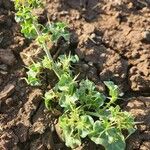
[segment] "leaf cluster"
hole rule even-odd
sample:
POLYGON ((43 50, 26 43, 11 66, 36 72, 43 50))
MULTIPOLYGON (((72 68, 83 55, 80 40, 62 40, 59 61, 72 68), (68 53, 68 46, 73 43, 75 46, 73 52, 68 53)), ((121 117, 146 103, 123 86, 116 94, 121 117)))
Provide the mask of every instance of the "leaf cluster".
MULTIPOLYGON (((117 85, 110 81, 104 82, 108 88, 110 97, 109 99, 103 94, 97 91, 94 83, 87 79, 86 80, 76 81, 76 77, 73 77, 71 71, 66 71, 66 69, 62 69, 64 67, 61 67, 62 73, 58 82, 53 89, 45 93, 45 105, 48 109, 52 110, 53 103, 58 103, 62 107, 64 112, 62 116, 60 116, 59 121, 60 128, 62 129, 62 136, 65 142, 68 147, 74 148, 81 145, 83 138, 87 137, 97 144, 103 145, 107 150, 124 150, 126 145, 125 144, 125 138, 122 133, 122 131, 128 131, 128 135, 132 134, 135 130, 133 126, 134 124, 134 119, 129 113, 121 111, 120 107, 118 105, 112 106, 110 105, 115 103, 118 98, 119 94, 119 89, 117 85), (106 104, 106 100, 108 101, 106 104)), ((59 59, 58 63, 63 65, 64 59, 59 59)), ((59 58, 64 58, 67 56, 62 56, 59 58)), ((68 69, 69 70, 69 66, 68 69)))
POLYGON ((42 84, 41 79, 41 75, 45 68, 46 69, 51 69, 52 67, 52 62, 50 62, 48 58, 45 56, 41 62, 34 63, 26 68, 28 69, 27 73, 27 78, 25 78, 26 81, 29 85, 34 86, 40 86, 42 84))
POLYGON ((25 37, 30 38, 28 39, 33 39, 38 38, 37 41, 41 42, 41 40, 47 40, 47 39, 51 41, 56 44, 59 38, 62 37, 67 41, 69 40, 69 33, 66 29, 67 27, 65 23, 61 22, 52 23, 48 22, 49 23, 45 26, 42 25, 38 23, 38 17, 32 14, 33 10, 37 8, 42 6, 42 4, 41 0, 15 0, 15 7, 17 11, 15 15, 15 20, 21 24, 21 33, 23 33, 25 37), (39 33, 36 32, 42 32, 40 36, 39 33), (37 30, 41 29, 41 31, 37 31, 37 30))
POLYGON ((43 5, 41 0, 13 0, 15 5, 15 9, 18 10, 22 7, 29 7, 33 9, 36 8, 41 7, 43 5))
POLYGON ((61 22, 58 22, 54 23, 50 23, 52 24, 48 23, 46 26, 45 31, 46 33, 50 32, 51 34, 51 41, 56 44, 57 42, 60 38, 61 37, 62 37, 67 41, 69 41, 70 35, 69 37, 69 32, 66 30, 67 26, 65 23, 61 22))
POLYGON ((16 22, 19 22, 21 26, 21 33, 23 33, 27 38, 32 39, 36 37, 37 35, 36 30, 34 26, 34 23, 38 24, 37 23, 37 16, 33 16, 32 13, 33 9, 35 9, 41 6, 42 6, 41 0, 17 0, 13 1, 15 2, 15 8, 17 11, 15 15, 15 18, 16 22))

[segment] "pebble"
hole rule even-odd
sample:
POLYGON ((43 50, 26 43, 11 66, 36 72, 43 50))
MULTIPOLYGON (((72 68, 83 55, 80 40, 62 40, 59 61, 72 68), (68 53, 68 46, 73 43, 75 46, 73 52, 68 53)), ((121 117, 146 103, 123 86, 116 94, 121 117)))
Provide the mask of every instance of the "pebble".
POLYGON ((1 71, 0 69, 0 73, 5 76, 6 75, 9 73, 5 71, 1 71))
POLYGON ((143 39, 147 41, 148 42, 150 42, 150 31, 144 31, 143 34, 143 39))
POLYGON ((0 64, 0 69, 4 71, 7 71, 8 68, 6 64, 2 64, 1 66, 0 64))
POLYGON ((12 98, 8 98, 7 100, 6 98, 6 103, 8 106, 12 106, 14 104, 14 100, 12 98))
POLYGON ((60 14, 62 16, 68 15, 70 13, 67 11, 61 11, 60 14))

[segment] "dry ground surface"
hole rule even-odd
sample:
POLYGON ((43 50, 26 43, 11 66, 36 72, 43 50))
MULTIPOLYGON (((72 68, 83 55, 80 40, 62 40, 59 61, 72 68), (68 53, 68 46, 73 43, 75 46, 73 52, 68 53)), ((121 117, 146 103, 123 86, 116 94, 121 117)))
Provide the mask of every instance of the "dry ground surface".
MULTIPOLYGON (((150 150, 150 1, 148 0, 47 0, 46 5, 44 9, 39 9, 35 12, 39 17, 39 21, 43 24, 47 22, 47 15, 50 21, 64 21, 69 25, 69 29, 71 33, 70 45, 67 45, 62 42, 58 46, 54 48, 54 52, 61 51, 61 52, 68 51, 78 54, 80 61, 75 67, 75 71, 80 72, 80 77, 83 78, 87 77, 96 83, 98 90, 105 92, 103 81, 108 80, 114 81, 124 93, 123 99, 119 100, 120 106, 134 115, 136 121, 141 122, 137 126, 137 130, 127 141, 127 150, 150 150)), ((20 28, 14 19, 14 10, 13 3, 9 0, 0 0, 0 150, 45 150, 49 149, 56 150, 60 149, 67 150, 67 149, 59 138, 59 133, 55 131, 55 125, 57 121, 44 107, 42 96, 46 88, 50 88, 51 83, 53 83, 52 77, 47 79, 42 87, 35 88, 28 86, 22 78, 26 76, 26 72, 25 65, 31 64, 31 59, 37 59, 41 55, 41 51, 37 46, 34 41, 30 41, 24 38, 20 32, 20 28)), ((85 141, 82 147, 77 149, 88 150, 99 150, 102 149, 91 142, 85 141)))

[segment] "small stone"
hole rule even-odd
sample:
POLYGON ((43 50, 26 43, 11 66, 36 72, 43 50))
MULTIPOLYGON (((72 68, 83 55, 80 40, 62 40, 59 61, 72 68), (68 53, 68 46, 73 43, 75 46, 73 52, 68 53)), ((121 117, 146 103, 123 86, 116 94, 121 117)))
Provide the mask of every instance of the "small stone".
POLYGON ((1 74, 5 76, 6 75, 9 73, 5 71, 0 71, 1 74))
POLYGON ((100 92, 105 92, 105 85, 100 81, 99 80, 96 84, 96 89, 100 92))
POLYGON ((89 24, 85 24, 83 25, 83 29, 85 33, 86 34, 90 34, 94 33, 94 32, 96 28, 94 25, 89 24))
POLYGON ((58 136, 61 141, 63 141, 62 136, 62 131, 58 123, 55 125, 55 129, 58 136))
POLYGON ((143 40, 144 40, 148 42, 150 42, 150 31, 144 31, 142 35, 143 36, 143 40))
POLYGON ((150 142, 148 141, 144 141, 140 147, 140 150, 149 150, 150 148, 150 142))
POLYGON ((0 69, 4 71, 7 71, 8 68, 7 65, 3 64, 1 66, 0 64, 0 69))
POLYGON ((15 103, 14 102, 12 98, 8 98, 7 100, 6 98, 6 105, 11 106, 15 103))
POLYGON ((67 11, 61 11, 60 14, 62 16, 68 15, 70 13, 67 11))
POLYGON ((122 16, 120 12, 117 12, 115 16, 115 18, 120 24, 122 20, 122 16))
POLYGON ((96 36, 95 32, 94 34, 93 32, 90 36, 91 39, 95 38, 96 36))
POLYGON ((45 130, 45 127, 43 123, 39 122, 35 122, 30 130, 30 133, 33 134, 38 133, 39 134, 43 134, 45 130))
POLYGON ((88 64, 89 66, 93 66, 93 62, 89 61, 88 64))

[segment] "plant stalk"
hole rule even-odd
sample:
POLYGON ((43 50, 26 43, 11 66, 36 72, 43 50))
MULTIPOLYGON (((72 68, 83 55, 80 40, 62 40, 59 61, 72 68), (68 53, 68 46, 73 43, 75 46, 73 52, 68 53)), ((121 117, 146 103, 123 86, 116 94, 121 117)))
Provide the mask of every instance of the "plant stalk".
POLYGON ((86 114, 96 117, 100 118, 100 115, 98 113, 86 111, 85 110, 86 114))
MULTIPOLYGON (((60 79, 59 71, 51 55, 47 46, 45 42, 41 44, 43 45, 42 46, 40 45, 44 50, 50 62, 52 62, 52 68, 58 78, 60 79)), ((34 27, 36 31, 38 36, 41 36, 42 32, 41 34, 37 26, 36 27, 36 23, 32 23, 34 24, 34 27)))

